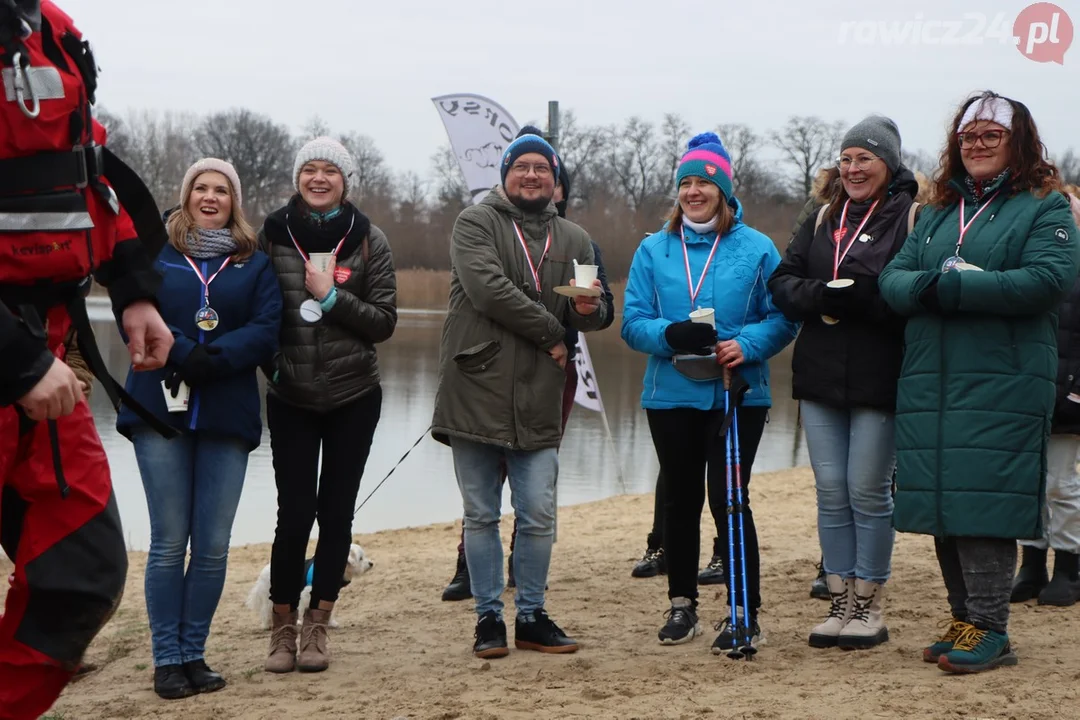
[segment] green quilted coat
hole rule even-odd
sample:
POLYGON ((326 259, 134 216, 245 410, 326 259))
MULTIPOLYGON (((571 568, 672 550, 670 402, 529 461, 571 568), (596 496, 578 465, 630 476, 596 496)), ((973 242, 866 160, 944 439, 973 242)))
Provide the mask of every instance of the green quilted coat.
MULTIPOLYGON (((1041 537, 1040 510, 1045 486, 1046 450, 1055 398, 1057 305, 1076 279, 1080 257, 1079 234, 1065 198, 1056 191, 1041 199, 1026 191, 1011 196, 1003 190, 967 230, 960 254, 964 260, 985 270, 940 272, 943 262, 955 253, 959 232, 959 202, 947 207, 927 207, 900 252, 879 276, 882 297, 899 313, 908 317, 896 415, 897 477, 894 523, 897 530, 924 534, 1028 539, 1041 537), (940 308, 930 312, 920 296, 938 275, 937 297, 940 308)), ((965 221, 973 216, 978 207, 961 182, 953 185, 966 196, 965 221)))

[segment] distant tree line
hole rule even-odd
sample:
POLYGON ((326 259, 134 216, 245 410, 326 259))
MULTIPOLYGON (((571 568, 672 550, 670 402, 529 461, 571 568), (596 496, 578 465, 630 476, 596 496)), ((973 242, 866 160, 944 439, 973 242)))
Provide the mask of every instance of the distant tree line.
MULTIPOLYGON (((455 218, 469 203, 469 193, 449 144, 434 152, 427 176, 392 171, 372 138, 357 132, 337 132, 316 116, 296 135, 269 117, 243 108, 202 116, 186 113, 133 112, 122 118, 103 109, 98 115, 109 131, 111 148, 143 177, 162 210, 176 204, 184 171, 199 157, 214 156, 233 162, 244 185, 245 211, 255 227, 293 193, 291 173, 296 150, 310 138, 321 135, 336 136, 355 156, 358 176, 349 197, 389 236, 398 268, 449 269, 448 242, 455 218)), ((658 125, 634 116, 616 126, 589 126, 578 122, 571 111, 562 117, 559 150, 571 178, 570 218, 585 227, 603 250, 611 277, 624 278, 639 240, 658 228, 674 200, 673 176, 691 133, 690 125, 678 114, 667 114, 658 125)), ((778 129, 759 131, 742 124, 725 124, 715 128, 731 154, 735 191, 744 206, 745 221, 769 235, 783 249, 795 217, 809 195, 816 172, 834 161, 846 121, 829 121, 813 116, 792 116, 778 129)), ((903 154, 907 167, 932 175, 938 165, 936 156, 921 150, 903 154)), ((1080 157, 1071 148, 1055 160, 1069 182, 1080 183, 1080 157)))

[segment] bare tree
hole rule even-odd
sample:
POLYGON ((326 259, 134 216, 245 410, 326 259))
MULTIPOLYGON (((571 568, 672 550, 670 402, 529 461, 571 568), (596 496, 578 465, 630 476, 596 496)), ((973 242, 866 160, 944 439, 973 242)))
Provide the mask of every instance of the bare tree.
POLYGON ((358 204, 362 204, 374 190, 390 184, 391 178, 385 166, 384 157, 375 144, 374 140, 368 136, 354 132, 340 135, 339 139, 343 146, 352 154, 356 168, 356 177, 350 192, 350 197, 358 204))
POLYGON ((435 198, 440 205, 447 206, 456 214, 469 205, 471 201, 471 194, 460 169, 457 158, 452 148, 448 145, 444 145, 431 158, 433 173, 435 177, 435 198))
POLYGON ((829 123, 815 116, 791 116, 781 131, 773 131, 770 135, 771 142, 781 152, 783 159, 793 168, 792 188, 803 199, 810 197, 814 178, 819 169, 830 164, 838 153, 840 140, 845 127, 842 121, 829 123))
POLYGON ((183 177, 187 169, 199 156, 194 144, 194 133, 198 121, 194 115, 168 112, 161 114, 149 111, 131 112, 126 120, 99 111, 98 118, 106 127, 109 135, 108 142, 109 148, 138 174, 151 192, 159 208, 163 210, 174 205, 178 200, 183 177))
POLYGON ((1080 156, 1070 147, 1055 164, 1058 168, 1062 176, 1063 181, 1068 184, 1080 185, 1080 156))
POLYGON ((668 187, 672 187, 681 157, 685 154, 691 131, 690 127, 682 117, 673 113, 666 113, 661 128, 661 140, 662 152, 667 173, 667 181, 668 187))
POLYGON ((428 210, 427 182, 423 180, 415 172, 409 171, 400 175, 394 185, 398 203, 398 214, 401 222, 418 221, 424 218, 428 210))
POLYGON ((604 151, 607 136, 603 128, 594 126, 580 126, 573 111, 566 111, 560 119, 561 128, 560 147, 559 154, 570 177, 572 197, 588 200, 590 194, 592 173, 594 162, 604 151))
POLYGON ((632 116, 622 128, 615 131, 608 146, 608 162, 620 189, 633 209, 640 210, 668 189, 667 167, 662 161, 662 155, 653 124, 632 116))
POLYGON ((919 149, 914 151, 902 150, 902 162, 907 168, 913 172, 919 171, 923 173, 927 178, 931 178, 936 173, 939 164, 937 159, 924 150, 919 149))
POLYGON ((245 109, 235 109, 207 116, 196 133, 196 146, 202 154, 225 159, 233 164, 244 185, 245 210, 249 217, 260 220, 284 201, 291 192, 295 144, 287 128, 276 123, 270 118, 245 109))

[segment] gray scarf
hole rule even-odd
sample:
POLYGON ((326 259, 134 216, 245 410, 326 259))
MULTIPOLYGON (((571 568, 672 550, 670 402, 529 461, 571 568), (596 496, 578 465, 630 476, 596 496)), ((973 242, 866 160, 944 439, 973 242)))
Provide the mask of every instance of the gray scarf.
POLYGON ((188 253, 192 258, 204 259, 226 255, 230 255, 237 252, 238 246, 229 228, 217 229, 210 229, 197 228, 189 234, 187 239, 188 253))

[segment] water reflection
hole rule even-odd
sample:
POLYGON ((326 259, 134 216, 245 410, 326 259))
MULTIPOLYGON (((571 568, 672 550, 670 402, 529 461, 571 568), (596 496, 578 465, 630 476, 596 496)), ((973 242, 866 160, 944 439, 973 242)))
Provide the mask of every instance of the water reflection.
MULTIPOLYGON (((654 486, 658 467, 640 397, 645 357, 629 350, 618 336, 617 323, 612 329, 587 337, 613 438, 609 443, 599 414, 577 406, 572 413, 560 455, 559 505, 595 500, 617 494, 647 492, 654 486)), ((443 319, 439 314, 403 313, 393 338, 379 348, 384 397, 382 414, 359 497, 362 501, 429 426, 438 376, 438 345, 443 319)), ((364 532, 450 520, 460 516, 461 506, 449 449, 426 436, 358 514, 353 530, 364 532)), ((115 432, 115 414, 100 386, 91 398, 98 427, 109 458, 130 549, 146 549, 149 542, 149 525, 141 481, 130 442, 115 432)), ((797 404, 790 400, 790 348, 772 361, 773 407, 761 443, 754 471, 767 471, 808 464, 804 442, 797 428, 797 404)), ((252 454, 233 532, 234 545, 271 541, 276 517, 276 495, 268 435, 264 429, 263 444, 252 454)), ((94 326, 102 352, 116 377, 123 378, 127 368, 127 355, 115 325, 102 313, 97 313, 94 326)), ((508 494, 503 505, 509 510, 508 494)))

